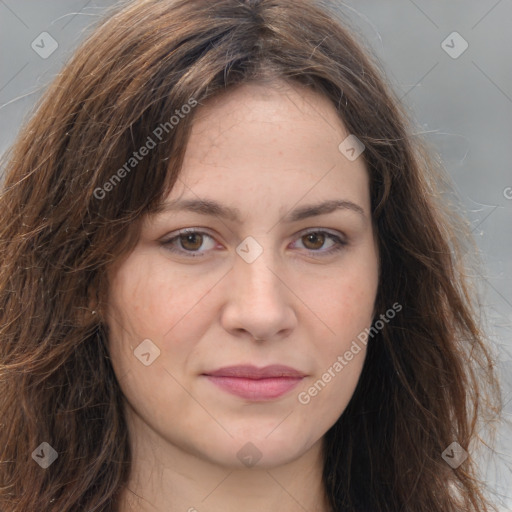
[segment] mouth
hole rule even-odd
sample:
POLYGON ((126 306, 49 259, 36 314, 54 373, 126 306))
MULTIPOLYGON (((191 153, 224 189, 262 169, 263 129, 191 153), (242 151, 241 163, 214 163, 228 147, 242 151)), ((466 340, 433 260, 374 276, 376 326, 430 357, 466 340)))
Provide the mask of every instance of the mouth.
POLYGON ((202 374, 212 383, 224 391, 248 400, 255 401, 266 401, 276 399, 288 393, 299 384, 306 375, 303 373, 293 368, 280 365, 273 365, 261 368, 254 367, 254 366, 245 365, 227 367, 202 374))

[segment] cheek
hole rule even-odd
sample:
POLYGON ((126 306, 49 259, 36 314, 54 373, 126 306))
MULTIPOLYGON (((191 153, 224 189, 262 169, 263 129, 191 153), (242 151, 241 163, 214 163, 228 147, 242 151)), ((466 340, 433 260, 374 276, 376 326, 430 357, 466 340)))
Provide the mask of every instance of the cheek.
POLYGON ((378 285, 378 268, 376 259, 368 257, 351 260, 333 279, 326 281, 318 288, 317 301, 314 308, 322 322, 318 322, 318 334, 313 338, 318 356, 314 388, 306 390, 311 399, 315 401, 318 408, 334 406, 333 415, 340 414, 350 399, 360 376, 366 355, 365 333, 371 325, 378 285))
POLYGON ((366 265, 353 266, 350 270, 345 271, 341 270, 338 274, 333 273, 333 277, 319 285, 316 290, 314 307, 318 314, 328 328, 327 336, 330 340, 329 346, 333 346, 332 340, 338 340, 333 343, 340 349, 350 340, 371 324, 375 303, 378 285, 378 272, 373 261, 366 265))
POLYGON ((323 326, 318 328, 318 335, 313 337, 317 356, 315 374, 300 391, 298 402, 308 409, 313 416, 322 417, 324 424, 333 424, 345 410, 355 390, 361 374, 366 355, 366 338, 360 335, 371 325, 377 286, 373 279, 340 278, 336 286, 326 291, 320 312, 320 317, 329 328, 328 332, 323 326))
POLYGON ((184 381, 188 361, 194 357, 197 342, 211 321, 210 314, 211 308, 208 304, 209 293, 215 282, 209 277, 194 279, 190 276, 182 276, 177 272, 170 272, 165 263, 155 262, 133 253, 110 279, 110 290, 108 299, 107 320, 109 327, 109 349, 114 369, 124 395, 133 407, 145 417, 153 417, 158 421, 167 422, 171 410, 177 415, 180 410, 184 410, 189 402, 189 396, 178 383, 184 381), (172 403, 162 412, 162 393, 173 398, 172 403), (148 366, 135 356, 150 351, 148 366))
POLYGON ((109 301, 110 312, 121 326, 129 326, 128 331, 132 337, 135 335, 143 339, 151 336, 162 340, 171 332, 178 331, 185 325, 191 328, 200 324, 202 318, 206 313, 204 303, 215 283, 212 277, 183 275, 176 271, 170 272, 167 263, 153 260, 153 264, 146 258, 133 254, 116 273, 111 282, 109 301), (189 320, 192 315, 194 319, 193 325, 189 320))
POLYGON ((121 382, 125 374, 131 377, 121 383, 124 393, 134 403, 147 394, 153 396, 155 387, 165 382, 166 393, 173 396, 173 403, 185 408, 187 396, 177 384, 185 379, 194 363, 201 346, 200 341, 214 320, 215 311, 211 293, 220 277, 213 275, 194 276, 175 269, 171 272, 165 262, 143 258, 134 253, 112 277, 108 304, 109 348, 114 369, 121 382), (151 350, 147 367, 136 357, 148 352, 147 347, 151 350))

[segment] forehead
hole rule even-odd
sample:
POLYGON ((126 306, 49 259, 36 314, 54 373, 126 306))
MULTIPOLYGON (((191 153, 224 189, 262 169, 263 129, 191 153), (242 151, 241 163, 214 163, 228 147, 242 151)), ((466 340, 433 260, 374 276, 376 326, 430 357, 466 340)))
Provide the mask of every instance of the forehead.
POLYGON ((193 142, 220 142, 224 134, 231 137, 234 133, 240 136, 248 132, 251 124, 254 132, 258 132, 259 136, 254 142, 285 141, 285 134, 290 141, 306 134, 310 136, 312 132, 323 138, 338 138, 346 130, 331 101, 326 97, 300 84, 289 84, 285 82, 278 82, 272 85, 268 84, 248 83, 228 90, 209 99, 197 109, 194 121, 193 134, 201 140, 193 142), (278 133, 284 129, 286 133, 278 133))
POLYGON ((339 145, 350 135, 329 99, 305 87, 283 84, 272 86, 257 84, 245 84, 209 100, 197 110, 186 152, 181 176, 182 186, 180 191, 179 182, 171 197, 187 192, 186 188, 203 193, 209 192, 222 195, 223 191, 258 194, 270 193, 272 189, 288 190, 291 195, 306 187, 313 187, 311 194, 333 188, 360 195, 368 189, 366 166, 362 157, 350 162, 339 149, 339 145))

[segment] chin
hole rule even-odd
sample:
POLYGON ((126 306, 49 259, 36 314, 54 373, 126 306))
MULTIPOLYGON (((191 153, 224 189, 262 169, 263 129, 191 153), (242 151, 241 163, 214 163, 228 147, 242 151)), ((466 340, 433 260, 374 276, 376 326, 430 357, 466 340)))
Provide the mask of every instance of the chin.
POLYGON ((265 428, 260 430, 250 429, 246 430, 246 434, 237 434, 232 438, 226 439, 224 443, 215 443, 208 452, 208 458, 214 463, 232 469, 252 468, 269 469, 290 463, 298 458, 314 445, 315 441, 309 442, 303 432, 293 432, 284 429, 280 432, 270 430, 265 428))

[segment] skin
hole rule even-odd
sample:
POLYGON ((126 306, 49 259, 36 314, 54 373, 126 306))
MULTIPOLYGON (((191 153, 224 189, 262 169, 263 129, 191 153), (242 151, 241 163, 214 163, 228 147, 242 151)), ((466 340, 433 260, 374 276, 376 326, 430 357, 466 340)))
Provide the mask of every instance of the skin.
POLYGON ((375 230, 371 222, 368 172, 362 157, 350 162, 337 147, 349 135, 328 99, 300 86, 281 83, 273 86, 246 84, 198 106, 182 173, 168 200, 208 198, 239 210, 240 222, 188 211, 168 211, 145 219, 137 247, 110 270, 107 320, 110 330, 110 351, 115 372, 122 388, 133 456, 131 479, 120 500, 120 510, 227 512, 238 510, 328 511, 321 480, 323 436, 345 410, 357 383, 365 357, 365 347, 306 404, 298 402, 299 393, 309 389, 346 352, 359 333, 371 325, 378 283, 379 264, 375 230), (272 364, 286 364, 307 374, 297 387, 272 401, 251 401, 223 391, 201 374, 205 372, 240 363, 261 367, 272 364), (295 208, 329 199, 343 199, 361 206, 364 216, 347 208, 287 224, 281 217, 295 208), (163 243, 185 228, 194 228, 208 235, 173 241, 174 249, 204 254, 196 258, 171 252, 163 243), (250 264, 235 251, 248 235, 254 238, 264 251, 250 264), (161 354, 146 367, 133 353, 145 338, 159 348, 161 354), (337 244, 329 236, 305 237, 304 230, 327 230, 348 242, 336 253, 321 255, 337 244), (261 457, 254 466, 245 465, 236 453, 248 454, 247 442, 252 443, 261 457))

